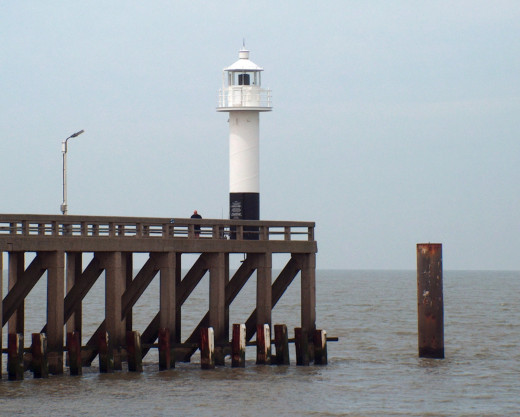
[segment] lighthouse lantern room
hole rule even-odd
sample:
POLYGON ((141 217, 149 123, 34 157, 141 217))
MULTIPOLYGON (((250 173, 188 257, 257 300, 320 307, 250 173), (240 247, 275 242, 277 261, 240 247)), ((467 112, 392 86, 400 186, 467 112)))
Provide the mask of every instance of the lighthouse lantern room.
POLYGON ((271 91, 261 87, 261 72, 264 70, 249 59, 249 51, 243 48, 239 51, 239 60, 223 70, 223 84, 219 94, 218 112, 229 112, 229 150, 230 182, 230 219, 259 220, 260 189, 259 184, 259 112, 272 111, 271 98, 271 91))

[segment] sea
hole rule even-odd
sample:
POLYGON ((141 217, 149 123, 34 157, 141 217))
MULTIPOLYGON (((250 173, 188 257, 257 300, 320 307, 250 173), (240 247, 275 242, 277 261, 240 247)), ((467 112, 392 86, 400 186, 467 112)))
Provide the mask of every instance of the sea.
MULTIPOLYGON (((443 271, 445 359, 418 358, 417 325, 417 288, 415 271, 377 270, 318 270, 316 282, 317 296, 317 327, 326 330, 329 337, 338 337, 338 342, 328 342, 328 365, 296 366, 293 345, 290 366, 255 365, 255 347, 247 347, 245 368, 231 368, 229 358, 225 366, 210 370, 201 370, 199 357, 195 354, 190 363, 177 363, 175 369, 159 372, 157 354, 153 349, 144 359, 144 370, 141 374, 124 371, 100 375, 97 360, 78 377, 64 376, 52 376, 48 379, 35 379, 26 371, 24 381, 7 381, 3 356, 3 378, 0 382, 0 415, 81 416, 469 416, 520 416, 520 271, 443 271)), ((290 338, 300 322, 300 285, 298 276, 273 310, 273 323, 287 323, 290 338)), ((183 338, 187 337, 208 308, 208 282, 206 276, 183 307, 183 338)), ((84 343, 103 319, 103 280, 99 280, 84 301, 84 343)), ((26 340, 45 323, 43 299, 46 285, 43 281, 34 288, 26 301, 26 340)), ((155 279, 134 308, 134 329, 142 332, 158 310, 158 287, 155 279)), ((230 324, 245 322, 255 304, 255 279, 254 275, 230 307, 230 324)))

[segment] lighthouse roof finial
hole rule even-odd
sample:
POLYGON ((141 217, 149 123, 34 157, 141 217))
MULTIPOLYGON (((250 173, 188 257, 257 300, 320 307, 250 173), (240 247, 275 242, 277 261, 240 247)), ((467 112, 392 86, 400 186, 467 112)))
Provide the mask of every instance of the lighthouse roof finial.
POLYGON ((243 38, 243 45, 239 52, 239 60, 234 63, 230 66, 224 69, 226 71, 234 71, 238 72, 243 71, 263 71, 263 68, 259 66, 253 62, 249 60, 249 55, 250 51, 245 47, 245 38, 243 38))

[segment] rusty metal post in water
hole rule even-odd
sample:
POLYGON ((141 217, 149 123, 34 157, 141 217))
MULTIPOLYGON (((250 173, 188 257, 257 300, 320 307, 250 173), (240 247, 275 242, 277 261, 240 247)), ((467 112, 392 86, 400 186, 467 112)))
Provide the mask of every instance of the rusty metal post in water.
POLYGON ((442 262, 442 244, 417 244, 417 286, 418 316, 418 343, 419 357, 432 358, 444 358, 444 329, 443 306, 443 290, 442 277, 443 273, 442 262))

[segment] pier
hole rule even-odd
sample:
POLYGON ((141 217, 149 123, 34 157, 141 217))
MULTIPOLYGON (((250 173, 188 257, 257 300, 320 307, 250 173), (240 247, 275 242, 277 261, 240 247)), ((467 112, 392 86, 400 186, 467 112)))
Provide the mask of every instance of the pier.
MULTIPOLYGON (((254 335, 267 324, 268 340, 272 327, 271 311, 297 276, 301 279, 301 326, 297 332, 305 336, 295 344, 312 346, 316 335, 316 296, 315 291, 317 243, 314 238, 314 222, 110 217, 91 216, 0 214, 0 279, 5 267, 8 272, 8 288, 0 286, 2 327, 7 325, 8 342, 6 350, 0 332, 0 347, 8 356, 9 376, 22 372, 24 351, 44 353, 49 374, 64 373, 64 355, 68 353, 72 371, 79 372, 99 355, 100 361, 107 355, 107 366, 120 371, 123 362, 128 361, 129 367, 137 367, 150 348, 158 346, 163 369, 174 365, 175 361, 188 361, 200 347, 201 335, 207 329, 211 329, 216 364, 223 364, 224 357, 231 354, 229 307, 252 275, 256 272, 256 305, 251 306, 251 314, 244 318, 245 342, 250 343, 254 335), (29 293, 45 274, 47 278, 47 292, 40 296, 46 298, 46 322, 39 339, 33 332, 31 350, 24 342, 25 300, 29 293), (208 310, 186 340, 181 340, 182 306, 206 274, 209 273, 209 291, 208 310), (82 302, 102 274, 105 280, 105 317, 92 335, 83 334, 82 302), (132 327, 132 308, 154 279, 158 279, 160 291, 158 311, 141 334, 132 327), (272 256, 279 253, 290 255, 289 259, 278 275, 273 277, 272 256), (243 254, 243 261, 231 277, 230 254, 243 254), (134 254, 145 254, 146 261, 134 275, 134 254), (188 269, 182 267, 185 254, 195 254, 198 259, 188 269), (83 266, 84 253, 92 260, 83 266), (2 265, 5 251, 8 265, 2 265)), ((312 355, 315 349, 310 346, 302 355, 312 355)))

